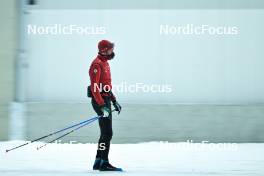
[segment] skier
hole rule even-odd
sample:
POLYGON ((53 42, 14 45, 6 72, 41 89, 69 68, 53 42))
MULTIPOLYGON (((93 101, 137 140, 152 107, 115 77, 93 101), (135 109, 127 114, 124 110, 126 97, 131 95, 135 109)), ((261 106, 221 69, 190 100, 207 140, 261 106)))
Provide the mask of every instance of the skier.
POLYGON ((121 171, 123 169, 112 166, 109 162, 108 156, 110 147, 110 142, 112 138, 113 133, 112 128, 112 118, 111 101, 115 109, 119 113, 121 112, 121 108, 120 104, 116 101, 116 97, 114 95, 111 90, 112 89, 110 67, 108 61, 114 58, 115 54, 113 51, 114 49, 114 43, 107 40, 103 40, 98 43, 98 55, 93 61, 89 69, 89 73, 91 84, 88 89, 91 98, 92 98, 91 102, 94 109, 98 116, 102 116, 99 119, 100 135, 95 161, 93 166, 93 170, 108 171, 121 171))

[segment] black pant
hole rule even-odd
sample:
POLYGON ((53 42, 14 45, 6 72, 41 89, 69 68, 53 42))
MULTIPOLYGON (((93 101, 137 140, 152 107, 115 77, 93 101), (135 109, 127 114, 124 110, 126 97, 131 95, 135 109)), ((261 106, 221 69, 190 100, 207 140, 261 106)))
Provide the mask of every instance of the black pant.
MULTIPOLYGON (((96 158, 100 158, 106 160, 108 160, 108 156, 110 148, 110 142, 112 138, 113 133, 112 128, 112 120, 111 105, 111 101, 110 97, 103 97, 104 100, 106 105, 110 110, 110 112, 109 117, 103 117, 99 118, 100 136, 98 143, 96 158)), ((97 114, 99 116, 103 115, 103 114, 99 106, 95 101, 96 100, 92 99, 92 104, 93 108, 97 114)))

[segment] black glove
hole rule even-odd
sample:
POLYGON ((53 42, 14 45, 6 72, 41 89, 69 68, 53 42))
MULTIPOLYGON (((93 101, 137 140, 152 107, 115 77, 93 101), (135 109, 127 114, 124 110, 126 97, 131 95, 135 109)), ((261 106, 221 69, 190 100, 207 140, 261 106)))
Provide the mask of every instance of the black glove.
POLYGON ((105 105, 101 107, 101 110, 103 114, 101 117, 107 117, 105 118, 109 117, 110 113, 110 109, 106 106, 105 105))
POLYGON ((118 111, 118 114, 120 114, 122 108, 120 104, 115 100, 114 102, 113 100, 113 106, 115 107, 115 111, 118 111))

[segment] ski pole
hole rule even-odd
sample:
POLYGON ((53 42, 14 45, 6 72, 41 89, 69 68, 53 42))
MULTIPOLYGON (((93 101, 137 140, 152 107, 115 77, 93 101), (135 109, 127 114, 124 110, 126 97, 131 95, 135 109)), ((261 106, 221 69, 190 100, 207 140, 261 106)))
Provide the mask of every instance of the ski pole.
POLYGON ((76 131, 81 128, 97 120, 98 119, 100 118, 98 117, 95 118, 88 122, 76 128, 75 128, 68 132, 52 140, 47 143, 46 143, 43 145, 39 147, 37 147, 37 151, 38 150, 53 142, 66 136, 74 132, 75 131, 76 131))
POLYGON ((21 147, 25 146, 29 144, 40 140, 51 136, 64 131, 75 127, 86 123, 87 122, 91 121, 98 118, 99 117, 94 117, 92 118, 91 118, 87 120, 81 122, 77 124, 75 124, 71 126, 65 128, 51 133, 47 135, 43 136, 33 140, 20 145, 13 148, 9 149, 6 150, 6 153, 10 151, 14 150, 21 147))

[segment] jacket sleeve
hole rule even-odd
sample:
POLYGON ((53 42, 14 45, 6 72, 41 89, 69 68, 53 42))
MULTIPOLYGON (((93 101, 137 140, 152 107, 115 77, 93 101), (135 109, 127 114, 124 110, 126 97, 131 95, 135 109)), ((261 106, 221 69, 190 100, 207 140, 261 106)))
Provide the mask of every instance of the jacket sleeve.
POLYGON ((101 106, 105 104, 104 100, 101 95, 100 92, 100 82, 101 70, 100 65, 96 64, 92 65, 91 66, 91 67, 89 71, 90 78, 91 84, 91 91, 94 98, 96 102, 99 106, 101 106))

